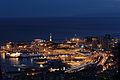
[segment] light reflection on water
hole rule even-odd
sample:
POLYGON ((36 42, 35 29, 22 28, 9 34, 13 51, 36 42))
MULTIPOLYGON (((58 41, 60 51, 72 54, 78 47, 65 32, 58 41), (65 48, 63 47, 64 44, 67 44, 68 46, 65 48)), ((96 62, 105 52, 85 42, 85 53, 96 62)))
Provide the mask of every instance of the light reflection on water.
POLYGON ((14 65, 19 65, 24 64, 28 66, 37 66, 35 63, 34 65, 33 58, 5 58, 5 54, 3 53, 1 53, 0 55, 1 59, 0 57, 0 62, 2 67, 2 71, 14 71, 19 70, 15 67, 12 66, 14 65))
POLYGON ((18 58, 9 58, 10 63, 13 65, 18 65, 19 63, 19 62, 18 58))
POLYGON ((5 59, 5 53, 0 53, 0 59, 1 57, 4 61, 5 59))

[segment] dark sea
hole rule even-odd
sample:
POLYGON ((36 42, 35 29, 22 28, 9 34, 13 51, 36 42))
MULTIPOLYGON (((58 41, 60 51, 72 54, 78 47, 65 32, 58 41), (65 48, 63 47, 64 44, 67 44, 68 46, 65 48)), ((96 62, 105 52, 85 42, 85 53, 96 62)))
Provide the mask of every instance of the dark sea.
MULTIPOLYGON (((89 36, 100 36, 106 34, 120 33, 120 17, 80 17, 78 18, 1 18, 0 21, 0 44, 1 46, 1 42, 8 41, 30 41, 36 38, 40 38, 48 40, 49 38, 49 34, 52 33, 54 39, 64 39, 74 37, 75 34, 77 34, 77 37, 84 38, 82 37, 89 36)), ((18 69, 12 66, 15 65, 19 65, 24 64, 28 66, 38 66, 40 65, 35 65, 33 59, 31 58, 25 58, 21 59, 15 58, 5 58, 5 55, 1 53, 0 56, 0 62, 2 71, 17 71, 18 69)), ((48 80, 50 80, 65 80, 69 78, 63 79, 52 79, 56 76, 55 75, 49 78, 52 78, 48 80)), ((44 78, 46 79, 41 79, 43 80, 47 80, 48 77, 44 78)), ((58 76, 55 78, 58 78, 59 74, 58 76)), ((71 78, 73 77, 69 77, 71 78)), ((72 79, 69 79, 70 80, 72 79)))
POLYGON ((74 37, 74 34, 78 34, 76 35, 81 38, 87 36, 97 36, 106 34, 119 33, 120 33, 120 17, 83 17, 75 18, 71 17, 67 18, 60 17, 62 18, 57 17, 55 18, 1 18, 0 21, 0 41, 30 41, 36 38, 49 39, 49 33, 52 33, 54 39, 64 39, 74 37))

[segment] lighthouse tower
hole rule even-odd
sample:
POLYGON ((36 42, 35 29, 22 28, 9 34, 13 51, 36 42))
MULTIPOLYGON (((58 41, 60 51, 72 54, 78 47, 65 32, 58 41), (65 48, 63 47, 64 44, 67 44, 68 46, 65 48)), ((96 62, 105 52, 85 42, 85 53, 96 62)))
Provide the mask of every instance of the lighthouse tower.
POLYGON ((49 41, 52 42, 52 33, 50 33, 50 37, 49 41))

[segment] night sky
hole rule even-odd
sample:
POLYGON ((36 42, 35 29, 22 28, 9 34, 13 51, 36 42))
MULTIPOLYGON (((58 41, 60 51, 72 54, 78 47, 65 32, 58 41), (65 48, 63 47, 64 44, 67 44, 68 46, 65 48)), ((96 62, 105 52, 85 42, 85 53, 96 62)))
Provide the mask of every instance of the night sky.
POLYGON ((31 40, 35 38, 49 38, 49 33, 52 32, 55 38, 56 37, 62 37, 64 38, 73 36, 76 32, 79 36, 94 34, 99 35, 106 33, 113 33, 120 32, 120 0, 0 0, 0 41, 9 41, 9 40, 13 41, 18 40, 18 41, 23 40, 31 40))
POLYGON ((86 16, 84 17, 89 16, 112 16, 117 17, 115 16, 120 16, 120 0, 0 0, 0 17, 81 17, 86 16))

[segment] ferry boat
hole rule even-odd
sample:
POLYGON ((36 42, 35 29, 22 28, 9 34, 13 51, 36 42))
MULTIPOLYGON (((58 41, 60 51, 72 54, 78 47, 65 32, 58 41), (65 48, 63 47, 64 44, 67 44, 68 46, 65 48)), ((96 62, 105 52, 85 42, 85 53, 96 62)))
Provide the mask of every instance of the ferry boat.
POLYGON ((6 53, 6 57, 10 57, 17 58, 23 53, 16 52, 14 53, 6 53))
POLYGON ((13 58, 20 58, 33 57, 40 57, 42 55, 40 54, 27 53, 20 53, 17 52, 13 53, 6 53, 6 57, 13 58))

